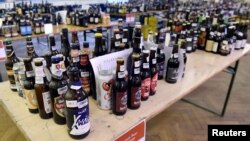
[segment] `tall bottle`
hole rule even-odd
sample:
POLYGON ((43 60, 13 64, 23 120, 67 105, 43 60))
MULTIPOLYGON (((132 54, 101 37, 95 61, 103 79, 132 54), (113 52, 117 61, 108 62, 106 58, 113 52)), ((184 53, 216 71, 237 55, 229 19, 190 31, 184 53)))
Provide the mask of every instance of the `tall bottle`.
POLYGON ((149 50, 143 50, 142 66, 142 70, 141 77, 142 81, 141 100, 144 101, 148 99, 150 93, 151 79, 149 61, 149 50))
POLYGON ((212 31, 210 31, 208 37, 206 44, 205 51, 210 52, 212 51, 214 42, 214 32, 212 31))
POLYGON ((151 83, 150 88, 150 95, 154 95, 156 93, 156 89, 158 77, 157 62, 156 56, 156 52, 157 48, 156 47, 152 47, 150 50, 150 69, 151 81, 150 85, 151 83))
POLYGON ((81 139, 88 135, 90 131, 89 109, 89 105, 88 98, 87 94, 83 91, 79 77, 79 72, 78 68, 76 68, 68 70, 69 81, 69 89, 67 93, 65 95, 65 114, 68 128, 68 132, 71 137, 75 139, 81 139))
POLYGON ((65 108, 65 103, 64 99, 65 95, 68 90, 68 85, 67 81, 63 78, 62 72, 59 66, 60 64, 60 59, 56 56, 52 56, 51 59, 52 66, 51 67, 52 78, 50 83, 49 84, 49 89, 51 97, 53 115, 53 120, 54 118, 55 123, 60 124, 64 124, 66 123, 65 114, 64 116, 65 108))
POLYGON ((27 54, 29 57, 33 59, 38 57, 38 56, 35 51, 34 48, 32 41, 32 37, 31 36, 27 36, 26 38, 26 42, 27 54))
POLYGON ((16 56, 13 48, 12 43, 10 39, 6 39, 4 43, 5 44, 6 52, 7 57, 6 58, 5 65, 7 73, 10 83, 10 87, 12 91, 17 91, 16 83, 15 81, 13 69, 14 64, 19 62, 19 60, 16 56))
POLYGON ((78 34, 77 32, 72 32, 72 36, 71 41, 72 44, 76 44, 76 46, 78 46, 80 50, 80 45, 79 41, 78 34))
POLYGON ((132 63, 133 65, 132 70, 132 74, 130 80, 129 78, 128 101, 128 108, 133 109, 138 109, 140 107, 141 99, 141 78, 140 74, 141 74, 140 68, 141 70, 140 63, 141 65, 140 58, 140 54, 136 53, 133 53, 132 56, 132 63))
POLYGON ((112 106, 112 110, 115 115, 124 115, 126 113, 127 109, 127 82, 125 80, 125 72, 124 59, 120 57, 118 58, 117 59, 116 75, 116 79, 113 86, 112 91, 112 96, 111 100, 112 106))
MULTIPOLYGON (((86 52, 82 52, 84 53, 80 54, 80 63, 79 67, 80 75, 81 85, 83 89, 87 96, 92 95, 91 84, 92 86, 91 81, 91 77, 90 79, 91 73, 91 66, 88 53, 86 52)), ((88 48, 88 44, 90 43, 85 42, 83 46, 86 48, 84 49, 88 48)))
POLYGON ((215 35, 213 47, 212 52, 216 54, 218 53, 220 44, 221 42, 221 33, 219 32, 218 31, 216 35, 215 35))
POLYGON ((184 77, 185 73, 186 65, 187 60, 186 51, 186 43, 184 40, 181 44, 181 45, 180 49, 183 56, 183 58, 184 64, 182 77, 184 77))
POLYGON ((35 78, 34 73, 31 62, 32 61, 31 58, 24 58, 23 61, 24 61, 25 69, 26 81, 25 79, 23 86, 24 84, 24 94, 26 98, 26 102, 29 110, 31 113, 38 113, 38 107, 36 95, 34 87, 35 83, 35 78))
POLYGON ((206 36, 207 32, 206 34, 206 28, 202 27, 199 35, 198 42, 198 49, 204 50, 206 45, 206 36))
POLYGON ((178 75, 178 71, 180 64, 179 60, 178 59, 178 48, 179 48, 177 44, 176 43, 173 47, 173 49, 171 57, 169 58, 166 70, 166 74, 165 81, 169 83, 176 83, 177 81, 178 75))
POLYGON ((52 105, 49 90, 48 82, 45 75, 43 62, 43 58, 37 58, 34 60, 35 66, 35 86, 34 86, 37 99, 38 105, 39 114, 42 119, 47 119, 52 117, 52 105))
POLYGON ((51 34, 50 36, 49 34, 49 39, 50 45, 49 43, 50 46, 51 56, 54 56, 58 54, 59 53, 57 49, 56 50, 56 45, 55 38, 53 34, 51 34))

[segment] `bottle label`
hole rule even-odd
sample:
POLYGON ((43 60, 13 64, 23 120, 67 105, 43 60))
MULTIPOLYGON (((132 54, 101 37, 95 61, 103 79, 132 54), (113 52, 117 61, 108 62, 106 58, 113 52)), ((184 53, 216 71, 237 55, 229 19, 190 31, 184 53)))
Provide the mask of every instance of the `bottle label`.
POLYGON ((66 94, 67 90, 68 90, 68 86, 67 85, 63 87, 57 89, 57 91, 59 95, 63 95, 66 94))
POLYGON ((44 78, 42 77, 36 76, 35 79, 35 83, 38 84, 44 84, 44 78))
POLYGON ((151 78, 149 78, 151 77, 147 78, 143 80, 142 80, 141 95, 143 98, 147 98, 149 95, 150 91, 150 87, 151 83, 150 85, 151 81, 151 78))
POLYGON ((110 109, 111 107, 111 88, 113 79, 112 75, 102 76, 100 75, 98 79, 98 83, 99 87, 98 87, 100 92, 98 93, 97 94, 97 102, 100 108, 106 110, 110 109))
POLYGON ((62 74, 62 70, 59 68, 61 68, 60 64, 52 64, 51 69, 51 73, 56 76, 60 77, 62 74))
POLYGON ((217 52, 218 48, 218 42, 214 42, 212 51, 215 52, 217 52))
POLYGON ((125 78, 125 72, 123 71, 119 72, 118 73, 118 78, 125 78))
POLYGON ((65 103, 64 99, 62 95, 58 95, 60 96, 54 98, 54 109, 57 115, 62 116, 60 117, 65 117, 64 113, 65 107, 64 105, 65 103))
POLYGON ((95 23, 99 23, 99 18, 97 18, 99 17, 95 18, 95 23))
POLYGON ((120 39, 120 37, 121 39, 120 34, 116 34, 115 37, 116 39, 120 39))
POLYGON ((115 106, 116 112, 125 112, 127 109, 127 92, 126 91, 124 92, 117 92, 116 95, 116 105, 115 106))
POLYGON ((115 44, 116 47, 119 47, 120 45, 120 41, 116 41, 115 44))
POLYGON ((30 90, 24 89, 24 93, 26 98, 26 103, 29 109, 38 109, 37 100, 34 88, 33 90, 30 90))
POLYGON ((131 95, 130 104, 132 107, 139 106, 140 105, 141 97, 141 87, 132 87, 131 90, 131 95))
POLYGON ((168 74, 167 72, 167 76, 166 76, 168 80, 177 80, 178 74, 178 68, 174 68, 168 67, 167 70, 168 74))
POLYGON ((34 73, 34 71, 26 71, 26 75, 27 77, 31 77, 35 76, 34 73))
POLYGON ((84 91, 88 94, 89 94, 90 90, 90 73, 86 71, 87 72, 80 72, 81 76, 80 78, 81 82, 81 85, 84 91))
POLYGON ((153 59, 152 60, 152 64, 156 64, 157 62, 155 58, 153 59))
POLYGON ((89 108, 88 99, 86 99, 84 100, 76 102, 79 103, 76 105, 81 105, 81 108, 77 107, 79 108, 73 110, 71 109, 67 109, 68 116, 66 117, 67 119, 67 124, 71 127, 69 133, 72 135, 81 135, 87 133, 90 129, 89 112, 89 108))
POLYGON ((48 114, 52 112, 52 106, 50 94, 49 92, 44 92, 43 94, 42 92, 44 106, 45 112, 48 114))
POLYGON ((163 78, 164 72, 164 62, 166 61, 162 61, 162 62, 157 63, 158 72, 158 76, 162 76, 163 78))
POLYGON ((125 71, 125 65, 121 65, 120 67, 120 71, 125 71))
POLYGON ((151 84, 150 89, 152 93, 155 93, 156 91, 157 82, 158 78, 158 73, 155 73, 151 79, 151 84))
POLYGON ((66 71, 66 67, 65 66, 64 61, 60 61, 59 65, 60 64, 61 71, 64 72, 66 71))
POLYGON ((128 42, 127 38, 123 38, 122 41, 123 43, 127 43, 128 42))
POLYGON ((10 85, 11 89, 17 89, 16 86, 16 84, 13 70, 7 70, 7 74, 10 82, 10 85))
POLYGON ((142 62, 139 61, 135 61, 134 64, 135 67, 140 67, 140 63, 142 62))
POLYGON ((35 69, 36 76, 43 77, 45 77, 45 72, 44 74, 43 66, 36 66, 35 69))
POLYGON ((192 38, 186 38, 187 43, 188 42, 192 42, 192 38))
POLYGON ((149 63, 143 63, 143 68, 149 68, 149 63))
POLYGON ((77 108, 78 107, 77 100, 66 100, 66 107, 71 108, 77 108))
POLYGON ((214 42, 211 40, 207 40, 206 47, 206 51, 212 51, 214 42))
POLYGON ((134 70, 134 74, 140 74, 140 68, 135 68, 134 70))
POLYGON ((74 57, 72 58, 73 62, 74 63, 80 62, 79 61, 79 57, 74 57))
POLYGON ((229 50, 228 41, 227 40, 223 40, 221 43, 221 45, 220 52, 225 54, 229 54, 229 50))

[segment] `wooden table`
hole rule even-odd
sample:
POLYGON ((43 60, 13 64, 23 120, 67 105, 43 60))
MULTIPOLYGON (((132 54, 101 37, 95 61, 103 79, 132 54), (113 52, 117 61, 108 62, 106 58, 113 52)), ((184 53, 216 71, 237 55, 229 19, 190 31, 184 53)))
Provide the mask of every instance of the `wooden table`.
MULTIPOLYGON (((117 22, 112 22, 109 24, 91 24, 87 27, 78 26, 72 25, 68 25, 64 24, 60 25, 57 26, 53 25, 53 34, 60 34, 62 29, 64 28, 68 28, 69 33, 70 32, 77 31, 79 31, 77 32, 82 31, 90 30, 94 29, 99 26, 106 28, 113 27, 111 26, 116 26, 117 24, 117 22)), ((11 37, 11 39, 12 41, 17 40, 21 40, 26 39, 26 36, 22 36, 20 35, 16 37, 11 37)), ((49 36, 46 34, 34 34, 33 32, 32 37, 38 37, 49 36)), ((0 40, 4 40, 7 38, 3 37, 0 37, 0 40)))
MULTIPOLYGON (((143 119, 149 120, 173 104, 179 100, 209 79, 229 66, 229 65, 243 57, 250 49, 250 45, 246 45, 248 46, 243 50, 233 52, 232 54, 226 57, 200 51, 188 55, 188 59, 185 76, 181 81, 175 84, 169 84, 162 80, 158 81, 157 92, 155 96, 151 96, 147 101, 143 102, 138 110, 128 110, 124 117, 122 118, 115 116, 109 111, 105 111, 98 109, 94 100, 90 97, 90 107, 91 133, 83 140, 88 141, 108 141, 112 140, 143 119)), ((1 89, 0 98, 3 106, 20 129, 27 139, 34 141, 47 141, 58 140, 63 141, 72 140, 68 134, 66 125, 56 125, 52 119, 46 120, 40 119, 39 115, 29 113, 23 99, 18 96, 17 93, 11 91, 9 87, 9 82, 0 83, 0 91, 1 89)))

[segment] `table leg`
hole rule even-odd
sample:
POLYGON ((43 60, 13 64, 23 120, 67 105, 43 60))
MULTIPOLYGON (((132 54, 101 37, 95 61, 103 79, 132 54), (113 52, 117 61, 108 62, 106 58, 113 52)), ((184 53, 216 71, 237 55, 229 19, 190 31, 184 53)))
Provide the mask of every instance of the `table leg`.
POLYGON ((227 93, 225 100, 223 104, 222 111, 219 113, 212 110, 208 108, 207 108, 195 103, 194 102, 184 98, 183 97, 182 101, 186 102, 195 106, 202 109, 217 115, 223 117, 226 111, 229 99, 231 94, 231 90, 232 90, 236 74, 238 69, 239 61, 240 60, 237 60, 234 67, 230 66, 224 71, 232 75, 231 78, 230 83, 228 88, 227 93))

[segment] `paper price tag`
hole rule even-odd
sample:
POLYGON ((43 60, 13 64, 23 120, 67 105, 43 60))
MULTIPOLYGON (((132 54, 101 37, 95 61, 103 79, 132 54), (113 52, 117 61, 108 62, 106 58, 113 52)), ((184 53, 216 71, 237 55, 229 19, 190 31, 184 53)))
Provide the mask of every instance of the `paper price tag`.
POLYGON ((45 35, 46 34, 53 34, 53 26, 50 22, 50 24, 44 24, 45 35))
POLYGON ((4 61, 6 57, 5 49, 3 43, 2 39, 1 41, 0 39, 0 61, 4 61))

